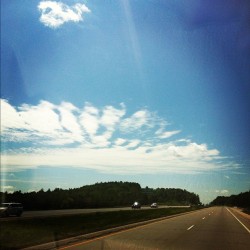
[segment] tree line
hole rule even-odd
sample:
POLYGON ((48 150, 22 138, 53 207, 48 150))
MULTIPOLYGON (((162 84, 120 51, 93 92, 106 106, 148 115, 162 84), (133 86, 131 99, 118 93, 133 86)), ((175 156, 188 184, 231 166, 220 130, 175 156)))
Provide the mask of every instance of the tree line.
POLYGON ((39 210, 58 209, 81 208, 96 208, 109 207, 130 206, 134 201, 138 201, 143 205, 149 205, 154 202, 170 205, 196 205, 200 204, 199 196, 182 189, 166 188, 158 188, 154 189, 149 187, 143 188, 137 183, 131 182, 107 182, 103 183, 97 183, 93 185, 87 185, 82 187, 65 190, 60 188, 56 188, 52 192, 49 188, 46 192, 42 189, 37 192, 32 192, 22 193, 20 190, 13 193, 0 193, 1 202, 21 202, 26 210, 39 210))
POLYGON ((223 196, 219 196, 211 202, 211 205, 234 206, 245 208, 250 208, 250 191, 246 191, 248 192, 241 193, 237 195, 232 195, 228 197, 223 196))

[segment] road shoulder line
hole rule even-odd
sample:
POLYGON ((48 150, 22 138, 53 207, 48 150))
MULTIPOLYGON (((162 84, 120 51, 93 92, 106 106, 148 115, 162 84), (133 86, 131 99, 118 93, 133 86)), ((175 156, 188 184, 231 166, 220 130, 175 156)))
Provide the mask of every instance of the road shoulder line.
POLYGON ((248 233, 250 233, 250 231, 237 217, 233 214, 234 213, 230 211, 230 209, 226 208, 231 215, 245 228, 248 233))

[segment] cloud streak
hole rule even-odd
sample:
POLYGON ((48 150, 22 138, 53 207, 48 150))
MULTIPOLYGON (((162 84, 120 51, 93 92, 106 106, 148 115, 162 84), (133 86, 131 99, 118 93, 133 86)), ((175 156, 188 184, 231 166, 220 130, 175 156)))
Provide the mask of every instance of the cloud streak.
POLYGON ((91 12, 89 8, 84 4, 82 4, 78 3, 72 6, 69 6, 61 2, 51 1, 41 1, 38 6, 38 10, 39 10, 41 14, 40 21, 46 26, 54 29, 58 28, 67 22, 73 22, 77 23, 78 22, 83 21, 83 14, 91 12))
POLYGON ((42 166, 64 167, 77 167, 93 169, 102 172, 122 174, 161 173, 167 172, 178 173, 199 173, 214 170, 220 170, 240 167, 234 163, 227 163, 217 149, 209 149, 206 144, 199 144, 183 138, 175 138, 180 135, 181 130, 167 130, 168 123, 153 112, 145 109, 135 111, 132 115, 127 115, 127 110, 125 104, 120 104, 120 107, 106 106, 99 108, 87 103, 81 108, 75 107, 72 103, 66 102, 56 105, 47 101, 42 101, 37 105, 24 104, 18 107, 14 107, 6 99, 1 99, 1 131, 2 143, 12 143, 16 149, 7 149, 2 152, 2 171, 11 172, 42 166))

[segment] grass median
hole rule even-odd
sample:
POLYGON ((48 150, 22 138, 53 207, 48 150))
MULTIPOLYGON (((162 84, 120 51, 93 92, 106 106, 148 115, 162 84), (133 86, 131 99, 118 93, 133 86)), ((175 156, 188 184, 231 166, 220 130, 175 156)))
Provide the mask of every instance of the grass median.
POLYGON ((80 235, 115 227, 143 221, 167 216, 194 210, 196 208, 158 208, 160 209, 136 210, 119 211, 109 212, 100 212, 85 214, 71 215, 26 219, 2 221, 0 223, 0 249, 18 249, 39 244, 56 241, 67 238, 80 235))

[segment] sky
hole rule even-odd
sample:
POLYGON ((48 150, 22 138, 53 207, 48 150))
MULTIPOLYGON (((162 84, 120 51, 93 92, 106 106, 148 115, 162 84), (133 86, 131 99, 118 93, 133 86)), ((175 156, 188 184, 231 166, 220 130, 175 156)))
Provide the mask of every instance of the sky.
POLYGON ((250 26, 250 3, 245 0, 168 0, 65 0, 59 1, 1 0, 1 191, 13 192, 19 190, 26 192, 59 188, 67 189, 107 181, 122 181, 137 182, 143 187, 182 188, 199 195, 201 202, 207 203, 220 195, 227 196, 250 190, 250 26))

